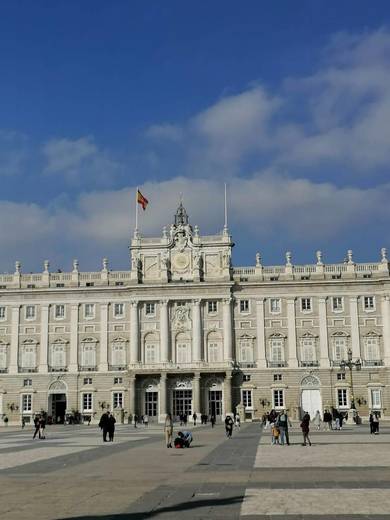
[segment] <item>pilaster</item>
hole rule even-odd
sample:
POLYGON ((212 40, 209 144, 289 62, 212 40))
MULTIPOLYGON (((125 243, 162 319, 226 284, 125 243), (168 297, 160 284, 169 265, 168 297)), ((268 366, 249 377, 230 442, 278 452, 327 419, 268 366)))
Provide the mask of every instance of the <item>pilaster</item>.
POLYGON ((39 366, 39 373, 48 373, 48 346, 49 324, 49 315, 50 305, 41 305, 41 326, 40 343, 39 366))
POLYGON ((74 373, 78 373, 78 332, 79 310, 79 303, 75 304, 71 304, 71 310, 70 321, 71 319, 70 328, 70 353, 69 372, 74 373))
POLYGON ((101 323, 100 346, 99 369, 99 371, 108 371, 108 308, 109 308, 108 304, 101 304, 100 310, 101 314, 101 323))
POLYGON ((264 316, 264 299, 256 300, 257 335, 257 349, 256 360, 258 368, 266 368, 266 343, 265 339, 264 316))
POLYGON ((224 399, 224 410, 225 416, 229 414, 232 414, 233 411, 232 406, 232 375, 228 372, 225 377, 223 385, 224 399))
POLYGON ((139 321, 138 300, 131 300, 130 303, 130 357, 129 355, 130 360, 130 364, 137 363, 139 360, 139 321))
POLYGON ((12 307, 11 324, 11 334, 10 355, 10 359, 9 374, 18 374, 18 362, 19 340, 19 330, 20 310, 20 306, 18 305, 12 307))
POLYGON ((200 373, 195 373, 193 379, 192 383, 193 395, 193 412, 200 416, 201 410, 201 406, 200 399, 201 401, 200 373))
POLYGON ((385 366, 390 366, 390 298, 388 294, 382 297, 381 307, 383 324, 383 335, 384 357, 384 362, 385 366))
POLYGON ((231 306, 232 298, 228 298, 223 301, 223 319, 224 353, 224 361, 232 361, 233 358, 232 353, 232 319, 231 306))
POLYGON ((166 373, 161 373, 160 380, 159 404, 159 422, 164 422, 167 414, 167 377, 166 373))
POLYGON ((360 337, 359 329, 358 308, 358 304, 359 298, 355 296, 350 298, 350 308, 351 330, 351 337, 352 347, 351 345, 352 351, 353 359, 361 358, 360 337))
POLYGON ((200 306, 201 300, 197 299, 198 300, 193 300, 192 305, 192 324, 193 332, 192 330, 193 342, 193 359, 196 363, 202 360, 202 356, 201 347, 202 341, 201 318, 201 310, 200 306))
POLYGON ((327 298, 320 297, 318 301, 319 305, 319 330, 320 352, 320 364, 321 368, 329 368, 330 364, 329 358, 328 339, 327 316, 327 310, 326 306, 327 298))
POLYGON ((297 348, 296 329, 295 306, 295 298, 287 299, 287 307, 288 329, 288 364, 289 368, 295 368, 298 366, 297 355, 297 348))
POLYGON ((168 304, 169 304, 168 300, 162 300, 160 308, 160 329, 161 351, 161 360, 163 363, 167 363, 169 359, 169 327, 168 304))

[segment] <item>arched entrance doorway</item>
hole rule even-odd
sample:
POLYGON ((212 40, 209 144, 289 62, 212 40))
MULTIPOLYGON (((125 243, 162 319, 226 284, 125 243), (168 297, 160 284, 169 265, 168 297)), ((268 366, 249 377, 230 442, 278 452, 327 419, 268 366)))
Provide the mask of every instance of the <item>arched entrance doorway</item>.
POLYGON ((65 418, 67 405, 67 387, 64 381, 54 381, 49 387, 48 394, 48 415, 51 415, 54 424, 62 424, 65 422, 65 418))
POLYGON ((320 387, 320 381, 316 376, 310 375, 303 378, 301 382, 301 411, 309 413, 312 419, 315 415, 317 410, 322 414, 322 403, 320 387))
POLYGON ((205 390, 204 401, 207 405, 205 411, 210 417, 214 416, 218 422, 221 420, 224 413, 223 406, 223 382, 222 378, 218 377, 213 377, 205 382, 205 390))
POLYGON ((192 381, 188 378, 173 381, 172 392, 172 407, 174 419, 184 415, 188 417, 192 416, 192 381))

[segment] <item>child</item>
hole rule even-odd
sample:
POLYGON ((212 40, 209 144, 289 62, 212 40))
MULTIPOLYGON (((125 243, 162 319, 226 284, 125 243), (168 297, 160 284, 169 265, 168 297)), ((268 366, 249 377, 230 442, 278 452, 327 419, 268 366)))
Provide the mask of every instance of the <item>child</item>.
POLYGON ((271 422, 271 443, 272 445, 279 444, 279 437, 280 433, 278 428, 275 423, 274 421, 272 424, 271 422))

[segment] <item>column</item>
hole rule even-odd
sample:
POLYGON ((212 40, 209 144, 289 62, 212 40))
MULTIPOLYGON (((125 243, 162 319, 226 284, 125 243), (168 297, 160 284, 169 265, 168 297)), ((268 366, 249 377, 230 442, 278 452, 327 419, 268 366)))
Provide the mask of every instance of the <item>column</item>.
POLYGON ((319 303, 319 330, 320 352, 320 364, 321 368, 329 368, 330 364, 329 359, 328 338, 327 317, 327 310, 326 306, 327 298, 325 297, 320 297, 318 301, 319 303))
POLYGON ((164 422, 167 414, 167 374, 165 373, 161 373, 160 380, 159 406, 160 413, 159 422, 164 422))
POLYGON ((256 315, 257 337, 257 352, 255 361, 256 361, 258 368, 266 368, 266 343, 265 339, 264 318, 264 299, 256 301, 256 315))
POLYGON ((358 297, 350 297, 350 309, 351 329, 352 355, 354 360, 361 358, 360 347, 359 321, 358 316, 358 297))
POLYGON ((232 361, 233 356, 232 355, 232 322, 231 307, 232 297, 227 299, 223 300, 223 326, 224 348, 224 361, 232 361))
POLYGON ((385 367, 390 365, 390 298, 388 294, 382 297, 381 308, 382 313, 383 333, 384 358, 385 367))
POLYGON ((201 343, 202 339, 201 320, 201 310, 200 306, 201 300, 193 300, 192 305, 192 321, 193 357, 193 361, 198 362, 202 360, 202 354, 201 343))
POLYGON ((138 304, 138 300, 131 300, 130 303, 130 355, 129 359, 131 364, 137 363, 139 360, 139 325, 138 304))
POLYGON ((70 328, 71 331, 70 336, 70 349, 69 372, 77 373, 78 369, 78 331, 79 309, 79 303, 75 304, 71 304, 71 310, 70 321, 71 319, 70 328))
POLYGON ((195 373, 194 376, 192 383, 192 407, 193 413, 195 413, 199 416, 201 412, 200 401, 201 397, 200 392, 201 394, 200 381, 200 373, 195 373))
POLYGON ((168 308, 168 300, 162 300, 160 308, 160 331, 161 353, 161 362, 166 363, 169 361, 169 331, 168 308))
POLYGON ((225 416, 232 413, 233 412, 232 407, 232 376, 229 372, 225 376, 223 387, 224 397, 224 410, 225 416))
POLYGON ((9 374, 18 374, 18 357, 19 335, 19 328, 20 310, 20 306, 12 306, 11 327, 11 334, 10 355, 10 359, 9 374))
POLYGON ((133 417, 136 411, 136 380, 135 376, 131 376, 129 379, 129 411, 128 409, 129 415, 131 414, 133 417))
POLYGON ((49 313, 50 305, 41 305, 41 325, 40 344, 39 367, 39 372, 44 373, 48 373, 48 347, 49 325, 49 313))
POLYGON ((99 364, 98 371, 108 371, 108 314, 109 304, 101 304, 100 308, 101 316, 101 321, 100 328, 101 326, 100 341, 100 349, 99 364))
POLYGON ((295 307, 295 298, 287 299, 287 307, 288 329, 288 366, 291 368, 296 368, 298 365, 296 344, 297 346, 296 335, 295 307))

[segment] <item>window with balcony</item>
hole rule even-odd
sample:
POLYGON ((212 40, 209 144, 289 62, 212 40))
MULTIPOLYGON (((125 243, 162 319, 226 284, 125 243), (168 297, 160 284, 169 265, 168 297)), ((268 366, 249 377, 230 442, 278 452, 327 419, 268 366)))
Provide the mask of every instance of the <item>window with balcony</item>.
POLYGON ((240 300, 240 312, 243 313, 249 313, 250 309, 250 304, 249 300, 240 300))
POLYGON ((333 338, 334 348, 334 361, 338 363, 343 360, 347 360, 347 338, 344 336, 336 336, 333 338))
POLYGON ((123 392, 114 392, 113 395, 113 409, 122 409, 123 407, 123 392))
POLYGON ((271 298, 270 301, 270 312, 276 314, 281 312, 281 300, 278 298, 271 298))
POLYGON ((311 312, 312 310, 312 303, 311 298, 301 298, 301 308, 302 312, 311 312))
POLYGON ((216 301, 208 301, 208 312, 209 314, 213 314, 217 312, 218 308, 218 302, 216 301))
POLYGON ((112 368, 125 368, 126 364, 126 341, 123 339, 117 339, 112 343, 111 352, 111 362, 112 368))
POLYGON ((92 370, 96 368, 96 340, 92 339, 87 339, 82 342, 81 349, 81 365, 82 369, 92 370))
POLYGON ((316 357, 315 338, 311 337, 305 337, 301 339, 301 362, 302 366, 313 366, 317 361, 316 357))
POLYGON ((333 312, 342 312, 343 310, 343 298, 341 297, 333 297, 332 300, 332 308, 333 312))
POLYGON ((282 389, 277 389, 273 390, 273 408, 278 409, 283 408, 284 406, 284 390, 282 389))
POLYGON ((37 365, 36 352, 36 342, 30 340, 26 340, 24 344, 22 345, 21 350, 21 354, 20 365, 23 370, 35 370, 37 365))
POLYGON ((179 342, 177 345, 177 360, 178 364, 184 363, 182 364, 190 363, 191 359, 190 358, 190 346, 189 344, 185 342, 186 343, 179 342))
POLYGON ((155 344, 151 343, 147 343, 145 346, 145 363, 148 364, 152 364, 157 362, 157 347, 155 344))
POLYGON ((60 340, 55 342, 55 343, 51 345, 50 358, 50 365, 53 370, 58 370, 65 369, 66 365, 66 343, 60 340))
POLYGON ((89 412, 93 410, 93 394, 91 393, 83 393, 82 399, 83 405, 83 411, 85 412, 89 412))
POLYGON ((95 317, 95 304, 94 304, 89 303, 84 305, 84 316, 86 319, 90 319, 95 317))
POLYGON ((22 404, 22 413, 27 413, 32 411, 32 394, 22 394, 21 398, 22 404))
POLYGON ((373 333, 365 337, 365 364, 370 365, 375 365, 379 364, 380 360, 380 346, 379 337, 373 333))
POLYGON ((240 361, 244 363, 253 363, 254 361, 253 343, 253 339, 251 338, 241 338, 239 341, 240 357, 240 361))
POLYGON ((217 341, 209 341, 208 346, 208 359, 210 363, 214 363, 219 362, 222 360, 222 353, 221 355, 222 349, 221 342, 217 341))
POLYGON ((26 320, 34 320, 36 317, 36 307, 33 305, 27 305, 25 308, 25 316, 26 320))
POLYGON ((271 363, 275 365, 279 365, 283 364, 284 360, 284 341, 282 337, 275 337, 277 338, 272 338, 270 341, 270 359, 271 363))

